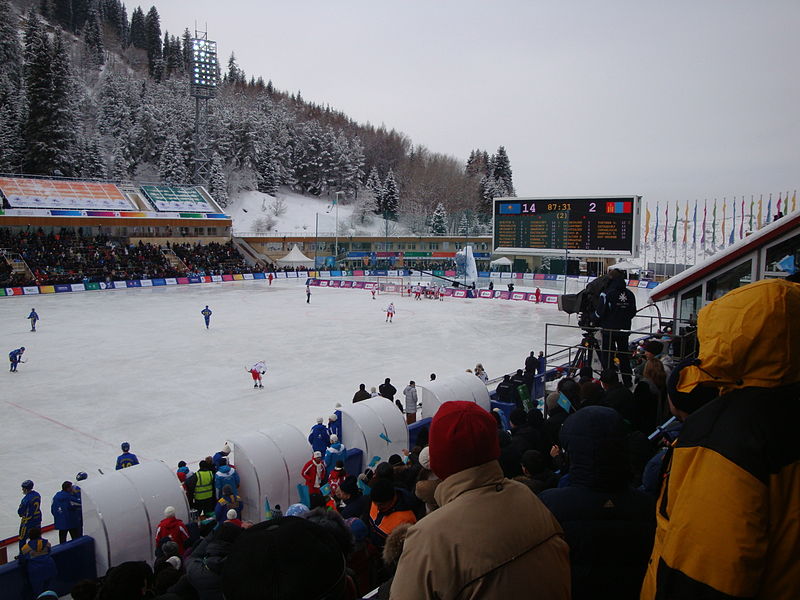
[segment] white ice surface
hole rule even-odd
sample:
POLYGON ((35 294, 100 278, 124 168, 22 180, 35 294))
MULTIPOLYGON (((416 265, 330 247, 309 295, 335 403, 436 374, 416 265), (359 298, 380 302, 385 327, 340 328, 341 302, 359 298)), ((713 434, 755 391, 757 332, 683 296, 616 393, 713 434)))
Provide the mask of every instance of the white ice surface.
POLYGON ((388 376, 400 391, 411 379, 425 382, 432 371, 443 377, 482 363, 491 377, 517 369, 531 350, 544 350, 544 323, 567 321, 554 305, 482 299, 415 300, 392 295, 373 300, 364 290, 312 288, 311 304, 306 304, 304 280, 276 280, 270 288, 264 280, 6 298, 0 299, 0 333, 5 353, 24 344, 26 361, 16 375, 0 370, 0 458, 8 476, 0 491, 0 539, 17 533, 21 480, 32 479, 43 498, 44 523, 50 523, 49 503, 62 482, 85 470, 92 477, 113 470, 120 443, 127 440, 140 460, 163 460, 173 467, 181 459, 191 463, 220 449, 230 436, 285 421, 307 431, 318 416, 330 415, 336 402, 349 403, 360 382, 375 387, 388 376), (263 358, 268 366, 263 390, 254 390, 246 367, 263 358), (42 318, 35 333, 30 332, 26 316, 33 306, 42 318), (398 308, 394 323, 385 324, 383 310, 391 299, 398 308), (200 312, 207 303, 213 311, 210 331, 205 329, 200 312))

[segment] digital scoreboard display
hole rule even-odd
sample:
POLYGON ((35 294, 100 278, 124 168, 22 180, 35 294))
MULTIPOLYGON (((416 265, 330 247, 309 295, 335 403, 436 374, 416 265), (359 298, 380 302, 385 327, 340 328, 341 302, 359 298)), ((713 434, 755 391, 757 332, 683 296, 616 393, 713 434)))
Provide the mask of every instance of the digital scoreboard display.
POLYGON ((567 252, 576 256, 605 254, 635 256, 638 252, 641 196, 623 196, 618 197, 570 198, 499 198, 494 200, 494 251, 500 253, 529 254, 547 254, 567 252))

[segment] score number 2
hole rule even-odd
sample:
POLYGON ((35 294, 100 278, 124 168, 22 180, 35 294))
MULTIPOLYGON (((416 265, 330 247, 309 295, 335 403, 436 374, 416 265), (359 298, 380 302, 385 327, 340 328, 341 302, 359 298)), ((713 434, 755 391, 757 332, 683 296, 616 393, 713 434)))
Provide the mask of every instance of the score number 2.
POLYGON ((589 212, 591 213, 595 213, 596 211, 596 202, 590 202, 589 205, 589 212))

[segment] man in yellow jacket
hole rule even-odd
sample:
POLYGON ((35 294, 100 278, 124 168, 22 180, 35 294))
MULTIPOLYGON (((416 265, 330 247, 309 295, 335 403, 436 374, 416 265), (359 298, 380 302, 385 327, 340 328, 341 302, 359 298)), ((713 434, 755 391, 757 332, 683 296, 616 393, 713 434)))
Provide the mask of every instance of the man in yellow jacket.
POLYGON ((669 379, 671 411, 684 421, 680 436, 664 460, 664 481, 656 508, 657 526, 655 542, 641 594, 641 600, 662 600, 690 598, 787 600, 800 598, 800 369, 800 285, 775 279, 761 281, 733 290, 701 310, 698 318, 699 360, 679 365, 669 379), (699 393, 712 387, 720 395, 699 407, 690 406, 699 393))

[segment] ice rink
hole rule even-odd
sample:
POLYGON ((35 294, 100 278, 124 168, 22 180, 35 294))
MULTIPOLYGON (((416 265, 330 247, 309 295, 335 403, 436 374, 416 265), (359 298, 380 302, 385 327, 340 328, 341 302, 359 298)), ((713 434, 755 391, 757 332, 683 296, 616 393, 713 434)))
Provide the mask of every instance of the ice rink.
POLYGON ((312 288, 311 303, 306 303, 304 281, 276 280, 271 287, 264 280, 4 298, 0 302, 0 335, 6 352, 25 345, 25 361, 16 375, 3 370, 0 455, 7 477, 0 491, 0 539, 17 532, 21 480, 32 479, 43 498, 43 523, 52 523, 49 506, 62 481, 73 480, 79 470, 93 477, 113 469, 121 441, 129 441, 141 461, 162 460, 174 467, 181 458, 192 464, 219 449, 230 436, 286 421, 307 432, 317 416, 328 417, 337 402, 349 403, 360 382, 375 387, 388 376, 400 392, 410 379, 425 383, 432 371, 441 377, 483 364, 491 378, 520 367, 530 350, 543 350, 545 322, 564 323, 568 318, 553 305, 497 300, 448 299, 442 302, 384 295, 375 300, 365 290, 312 288), (269 367, 262 390, 254 390, 246 368, 263 358, 269 367), (394 324, 386 324, 383 310, 391 299, 398 306, 394 324), (33 306, 42 319, 32 334, 26 317, 33 306), (200 312, 207 303, 213 311, 210 330, 205 329, 200 312))

